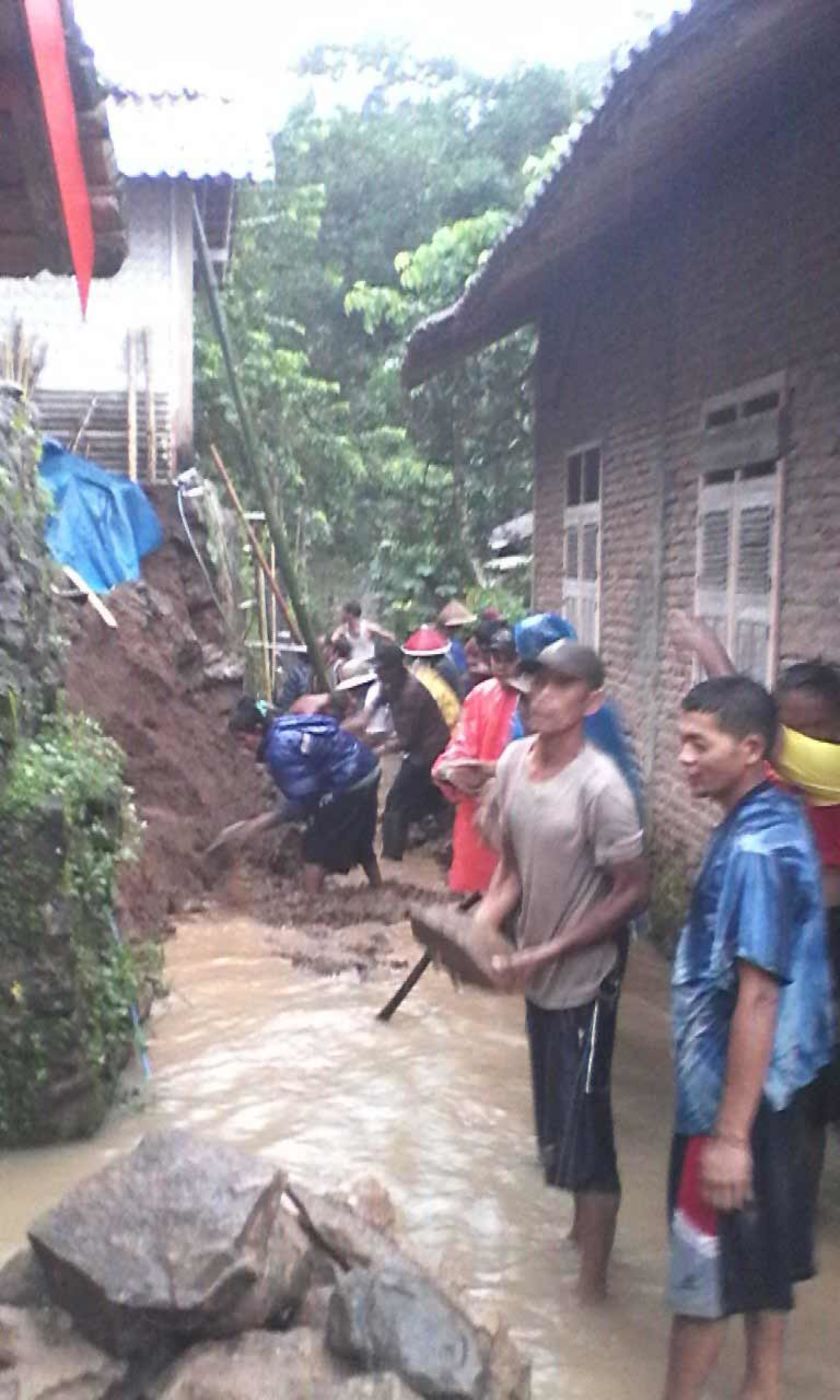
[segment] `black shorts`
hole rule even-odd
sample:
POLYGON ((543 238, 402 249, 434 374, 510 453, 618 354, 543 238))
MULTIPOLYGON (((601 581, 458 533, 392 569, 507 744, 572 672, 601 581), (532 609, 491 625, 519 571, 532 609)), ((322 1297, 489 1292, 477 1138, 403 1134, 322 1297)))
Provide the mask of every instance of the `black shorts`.
POLYGON ((605 979, 595 1000, 579 1007, 561 1010, 546 1010, 526 1000, 527 1021, 537 1141, 547 1184, 573 1192, 620 1192, 611 1102, 611 1071, 621 979, 617 972, 605 979))
POLYGON ((798 1096, 790 1107, 779 1113, 762 1101, 752 1132, 754 1200, 740 1212, 718 1212, 703 1201, 699 1181, 699 1161, 705 1138, 676 1135, 673 1140, 669 1179, 670 1258, 668 1300, 672 1310, 680 1315, 708 1319, 766 1311, 788 1312, 793 1306, 793 1285, 813 1276, 813 1223, 802 1102, 798 1096))
MULTIPOLYGON (((816 1079, 803 1093, 803 1098, 807 1120, 813 1127, 824 1129, 826 1125, 840 1122, 840 1041, 836 1040, 831 1061, 822 1069, 816 1079)), ((826 909, 829 959, 832 976, 836 1027, 835 1034, 840 1037, 840 906, 826 909)))
POLYGON ((320 804, 308 818, 303 843, 303 859, 305 863, 318 865, 331 873, 346 873, 357 865, 367 865, 374 860, 374 840, 377 826, 379 774, 367 783, 336 794, 320 804))

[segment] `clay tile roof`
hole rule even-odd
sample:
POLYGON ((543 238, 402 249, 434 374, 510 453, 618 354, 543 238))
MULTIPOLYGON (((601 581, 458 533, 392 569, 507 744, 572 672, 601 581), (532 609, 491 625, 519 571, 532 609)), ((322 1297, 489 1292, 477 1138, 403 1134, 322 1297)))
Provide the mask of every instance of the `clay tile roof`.
MULTIPOLYGON (((827 44, 840 44, 840 6, 836 0, 696 0, 689 0, 616 68, 586 115, 567 131, 556 168, 496 244, 457 302, 421 322, 408 339, 402 377, 410 389, 466 355, 537 319, 548 274, 559 275, 579 251, 619 228, 692 159, 699 159, 729 133, 758 93, 770 92, 787 65, 808 58, 812 72, 827 44)), ((803 65, 799 81, 810 81, 803 65)))
POLYGON ((233 180, 271 180, 275 171, 271 144, 265 121, 246 103, 200 93, 190 88, 142 95, 124 88, 113 88, 108 97, 108 111, 119 170, 126 177, 165 177, 197 180, 227 177, 233 180))
MULTIPOLYGON (((22 0, 0 0, 0 276, 30 276, 44 269, 64 275, 73 269, 58 197, 39 88, 24 24, 22 0)), ((95 248, 94 276, 110 276, 118 271, 127 253, 127 236, 119 179, 112 147, 103 89, 99 86, 93 56, 75 21, 71 0, 60 0, 66 41, 68 71, 77 121, 81 155, 90 196, 95 248)))

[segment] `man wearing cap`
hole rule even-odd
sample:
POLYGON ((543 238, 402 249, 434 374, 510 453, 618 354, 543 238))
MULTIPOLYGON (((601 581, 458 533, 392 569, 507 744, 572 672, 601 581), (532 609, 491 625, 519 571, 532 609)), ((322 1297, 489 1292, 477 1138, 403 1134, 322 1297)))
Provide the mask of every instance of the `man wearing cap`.
POLYGON ((538 1145, 547 1183, 574 1195, 573 1241, 581 1251, 577 1293, 583 1303, 604 1298, 620 1197, 610 1095, 611 1062, 628 921, 647 903, 648 875, 637 808, 628 785, 610 758, 585 741, 584 719, 600 705, 605 673, 596 652, 573 641, 559 641, 540 651, 530 691, 529 736, 511 743, 497 764, 503 853, 476 919, 499 930, 517 906, 516 953, 493 962, 500 990, 524 989, 538 1145))
POLYGON ((379 682, 379 705, 389 705, 394 734, 382 747, 383 752, 398 752, 402 754, 402 762, 388 795, 383 815, 382 832, 382 855, 388 859, 399 861, 403 858, 411 822, 421 820, 424 816, 439 814, 444 804, 431 778, 431 766, 448 742, 449 731, 434 698, 422 683, 408 671, 402 649, 395 642, 378 647, 374 663, 379 682))
POLYGON ((464 700, 458 725, 446 748, 434 765, 433 776, 447 798, 456 805, 453 832, 453 856, 449 874, 449 884, 452 891, 467 894, 486 892, 498 860, 498 854, 481 838, 475 823, 481 796, 495 773, 497 760, 509 742, 519 696, 511 684, 517 668, 517 655, 513 632, 501 626, 490 640, 492 677, 473 688, 464 700))

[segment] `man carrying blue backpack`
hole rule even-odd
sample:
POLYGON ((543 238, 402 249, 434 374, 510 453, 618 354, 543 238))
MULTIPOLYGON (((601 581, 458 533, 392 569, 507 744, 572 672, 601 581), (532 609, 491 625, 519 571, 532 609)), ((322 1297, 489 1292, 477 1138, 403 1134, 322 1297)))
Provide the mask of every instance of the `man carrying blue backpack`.
POLYGON ((303 888, 313 895, 321 891, 326 873, 346 873, 359 864, 373 887, 381 885, 381 876, 374 849, 378 809, 379 762, 372 750, 341 727, 336 719, 328 715, 284 715, 274 718, 264 705, 243 696, 231 717, 228 727, 242 745, 254 754, 256 761, 265 764, 283 799, 274 811, 227 828, 210 849, 242 844, 256 835, 292 818, 306 820, 303 848, 303 888))

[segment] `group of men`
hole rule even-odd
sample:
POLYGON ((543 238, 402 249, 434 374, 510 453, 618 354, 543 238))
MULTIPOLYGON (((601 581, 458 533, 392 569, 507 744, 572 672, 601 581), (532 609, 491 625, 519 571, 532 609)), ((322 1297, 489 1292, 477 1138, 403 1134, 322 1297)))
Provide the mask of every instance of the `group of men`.
MULTIPOLYGON (((663 1400, 699 1400, 717 1360, 729 1316, 745 1318, 745 1400, 775 1400, 780 1395, 784 1326, 796 1283, 813 1275, 813 1217, 827 1124, 840 1117, 840 1096, 831 963, 840 961, 840 676, 833 667, 818 661, 783 672, 775 696, 733 670, 713 635, 696 621, 675 618, 671 634, 703 662, 709 677, 686 694, 679 713, 680 763, 692 795, 713 802, 721 814, 699 873, 674 959, 672 1005, 677 1108, 669 1177, 671 1345, 663 1400)), ((650 896, 641 800, 633 761, 606 693, 603 663, 556 614, 526 619, 512 630, 494 620, 483 638, 489 676, 464 683, 453 730, 430 690, 408 667, 406 650, 380 636, 366 685, 391 712, 384 739, 370 739, 367 701, 346 715, 302 717, 326 722, 344 761, 344 782, 311 786, 308 862, 339 870, 360 862, 373 882, 380 878, 373 845, 379 753, 389 747, 403 755, 383 820, 383 851, 401 853, 410 817, 426 805, 448 799, 456 808, 450 885, 457 892, 479 897, 475 925, 513 939, 511 953, 492 961, 498 991, 524 991, 537 1141, 546 1181, 574 1196, 572 1241, 579 1251, 578 1294, 585 1303, 604 1298, 620 1198, 611 1098, 611 1073, 621 981, 634 919, 643 912, 650 896), (343 813, 325 837, 316 814, 336 807, 343 813)), ((296 716, 285 716, 259 725, 262 753, 268 764, 296 716)), ((271 769, 288 799, 288 776, 271 769)))

